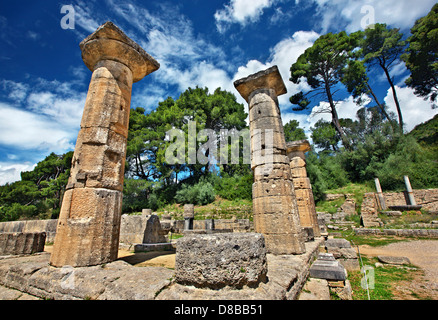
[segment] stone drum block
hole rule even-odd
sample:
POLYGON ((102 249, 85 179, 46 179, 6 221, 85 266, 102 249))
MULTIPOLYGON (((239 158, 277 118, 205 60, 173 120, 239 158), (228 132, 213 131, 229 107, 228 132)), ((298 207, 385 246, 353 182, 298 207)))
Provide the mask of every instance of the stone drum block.
POLYGON ((42 232, 22 233, 24 232, 7 232, 3 233, 0 233, 0 255, 12 255, 31 254, 44 251, 44 246, 46 237, 46 233, 42 232))
POLYGON ((194 235, 187 235, 179 240, 176 252, 175 276, 178 283, 204 288, 218 289, 227 286, 238 288, 245 286, 255 286, 261 281, 265 280, 267 272, 267 263, 265 241, 262 234, 254 233, 222 233, 218 234, 194 235))

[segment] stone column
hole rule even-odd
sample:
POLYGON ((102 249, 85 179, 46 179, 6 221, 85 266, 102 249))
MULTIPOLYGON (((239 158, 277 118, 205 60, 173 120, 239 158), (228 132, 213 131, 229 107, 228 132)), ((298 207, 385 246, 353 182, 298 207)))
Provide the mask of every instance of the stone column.
POLYGON ((384 198, 382 189, 380 183, 379 179, 377 178, 375 178, 375 185, 377 193, 377 196, 379 201, 380 209, 382 210, 386 210, 387 208, 386 203, 384 198))
POLYGON ((72 161, 72 167, 62 204, 53 251, 50 262, 54 266, 85 266, 103 264, 117 259, 122 203, 122 192, 129 120, 131 92, 133 82, 137 82, 150 73, 155 71, 160 67, 156 61, 112 23, 108 21, 80 43, 84 63, 93 72, 86 100, 80 128, 72 161))
POLYGON ((409 200, 409 205, 416 205, 416 201, 414 197, 413 191, 411 186, 410 181, 408 176, 404 176, 404 180, 408 196, 409 200))
POLYGON ((183 208, 184 208, 184 215, 183 213, 184 221, 184 230, 193 230, 194 212, 194 205, 192 204, 185 204, 183 208))
POLYGON ((255 232, 264 234, 267 252, 274 254, 300 254, 305 252, 305 247, 289 165, 288 159, 286 155, 286 147, 282 122, 277 96, 281 95, 287 92, 283 81, 277 67, 270 68, 234 82, 234 86, 249 104, 249 111, 251 142, 251 166, 254 172, 253 197, 253 208, 255 232))
POLYGON ((310 180, 307 176, 305 156, 305 152, 307 152, 311 149, 309 141, 305 140, 298 140, 300 141, 288 142, 287 145, 287 152, 290 162, 290 168, 297 202, 301 225, 304 228, 312 228, 314 236, 319 237, 320 233, 314 199, 310 180))

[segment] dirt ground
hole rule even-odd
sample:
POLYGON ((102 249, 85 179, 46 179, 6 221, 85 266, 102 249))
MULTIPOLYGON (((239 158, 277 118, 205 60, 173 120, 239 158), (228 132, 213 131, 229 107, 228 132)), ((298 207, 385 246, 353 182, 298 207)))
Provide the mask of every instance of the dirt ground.
POLYGON ((404 300, 409 299, 431 299, 438 300, 438 241, 434 240, 414 240, 395 243, 379 247, 373 247, 366 245, 358 246, 362 255, 373 256, 383 255, 390 256, 404 256, 409 258, 412 264, 420 268, 423 272, 416 272, 413 281, 403 281, 397 284, 394 288, 394 294, 396 299, 404 300))
MULTIPOLYGON (((133 253, 132 251, 124 250, 118 250, 118 259, 125 261, 135 266, 141 267, 150 266, 166 267, 167 268, 174 269, 175 265, 175 251, 163 251, 145 252, 133 253)), ((53 245, 45 245, 44 251, 51 253, 53 249, 53 245)))
POLYGON ((118 260, 123 260, 135 266, 142 267, 148 266, 163 267, 174 269, 175 265, 175 251, 165 251, 143 252, 134 253, 131 251, 123 250, 119 250, 118 255, 118 260))

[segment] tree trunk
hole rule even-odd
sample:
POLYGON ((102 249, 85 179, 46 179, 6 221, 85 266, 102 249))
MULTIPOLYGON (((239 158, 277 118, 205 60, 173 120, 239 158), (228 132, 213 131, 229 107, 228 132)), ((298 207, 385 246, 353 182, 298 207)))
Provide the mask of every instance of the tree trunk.
POLYGON ((340 135, 342 142, 344 146, 347 150, 351 150, 351 147, 348 139, 340 124, 338 116, 331 92, 330 88, 326 80, 325 88, 326 92, 329 102, 331 110, 332 118, 332 122, 334 125, 336 130, 340 135))
POLYGON ((381 66, 383 69, 390 85, 393 93, 393 96, 397 111, 399 120, 399 124, 400 128, 402 131, 403 133, 403 119, 401 109, 397 96, 396 92, 395 87, 391 78, 388 70, 385 66, 381 64, 381 66))
POLYGON ((379 107, 383 114, 388 120, 388 121, 392 122, 391 118, 389 116, 384 107, 378 100, 370 85, 367 82, 367 87, 370 93, 373 97, 375 101, 379 107))

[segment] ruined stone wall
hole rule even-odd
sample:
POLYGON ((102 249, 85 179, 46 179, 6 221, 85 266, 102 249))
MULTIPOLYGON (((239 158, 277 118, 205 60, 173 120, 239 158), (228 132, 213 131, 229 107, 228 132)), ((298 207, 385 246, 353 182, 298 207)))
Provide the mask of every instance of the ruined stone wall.
POLYGON ((28 220, 18 221, 0 222, 0 233, 19 232, 27 233, 40 232, 46 232, 46 238, 45 243, 53 243, 56 234, 56 230, 58 219, 50 219, 48 220, 28 220))
MULTIPOLYGON (((424 210, 429 211, 433 211, 438 212, 438 189, 420 189, 418 190, 413 190, 415 200, 418 205, 422 205, 424 210)), ((387 206, 392 206, 407 205, 407 193, 403 192, 394 193, 396 192, 387 193, 383 193, 384 198, 387 206)))

